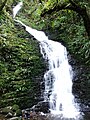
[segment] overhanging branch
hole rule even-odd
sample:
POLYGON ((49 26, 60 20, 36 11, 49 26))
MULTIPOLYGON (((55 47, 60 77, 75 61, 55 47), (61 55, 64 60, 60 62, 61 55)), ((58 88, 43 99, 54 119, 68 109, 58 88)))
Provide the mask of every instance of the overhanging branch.
POLYGON ((42 17, 46 14, 50 14, 55 11, 57 11, 55 12, 62 10, 63 8, 64 10, 67 5, 66 2, 65 4, 59 5, 57 5, 52 8, 48 9, 44 9, 41 14, 41 18, 42 17))
POLYGON ((45 9, 42 11, 41 16, 42 17, 46 14, 50 14, 54 12, 57 12, 64 9, 72 10, 79 14, 83 19, 85 28, 87 32, 88 36, 90 36, 90 19, 86 9, 86 7, 82 7, 76 3, 72 0, 69 0, 69 3, 57 4, 51 8, 49 9, 45 9))
POLYGON ((41 18, 42 17, 46 14, 51 14, 53 12, 57 12, 61 10, 66 9, 72 10, 76 12, 81 15, 83 14, 83 11, 87 10, 84 8, 82 8, 76 4, 71 0, 68 0, 71 2, 69 3, 64 3, 60 5, 59 4, 55 6, 52 8, 48 9, 44 9, 41 14, 41 18))

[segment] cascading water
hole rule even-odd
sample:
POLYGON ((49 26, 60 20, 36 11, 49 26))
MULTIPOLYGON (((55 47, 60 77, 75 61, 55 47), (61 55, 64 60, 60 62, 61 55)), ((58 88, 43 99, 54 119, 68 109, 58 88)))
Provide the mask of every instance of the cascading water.
MULTIPOLYGON (((49 40, 47 36, 46 36, 44 32, 40 31, 38 31, 29 27, 20 21, 18 20, 14 20, 17 22, 18 22, 24 26, 27 32, 28 32, 32 35, 40 42, 40 46, 41 54, 42 54, 44 59, 47 60, 48 65, 48 69, 45 74, 44 77, 45 81, 45 85, 44 100, 50 102, 50 108, 52 113, 61 114, 66 118, 75 118, 75 119, 79 117, 80 113, 79 114, 79 109, 78 105, 74 102, 74 96, 72 94, 72 82, 73 74, 72 69, 68 62, 67 56, 67 52, 65 47, 60 43, 49 40)), ((15 18, 16 13, 16 11, 14 16, 15 18)), ((15 9, 14 10, 15 12, 15 9)))
MULTIPOLYGON (((50 108, 53 113, 59 114, 63 114, 64 117, 69 118, 77 118, 77 117, 79 114, 79 109, 77 105, 75 104, 74 100, 74 96, 72 94, 72 82, 73 74, 71 66, 68 64, 67 53, 66 48, 62 45, 60 43, 45 39, 46 37, 47 36, 43 37, 45 36, 41 37, 43 38, 41 42, 38 35, 38 39, 36 40, 40 41, 40 44, 41 52, 43 56, 43 58, 47 60, 49 66, 48 70, 45 74, 44 76, 45 82, 45 87, 44 100, 46 101, 50 101, 50 108)), ((43 33, 39 31, 40 32, 39 35, 43 33)))

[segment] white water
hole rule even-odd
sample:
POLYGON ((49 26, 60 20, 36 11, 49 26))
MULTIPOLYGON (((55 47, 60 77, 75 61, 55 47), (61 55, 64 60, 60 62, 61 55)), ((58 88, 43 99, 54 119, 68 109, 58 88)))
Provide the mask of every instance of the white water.
POLYGON ((13 9, 13 18, 15 18, 15 17, 21 8, 23 4, 23 2, 19 2, 13 9))
MULTIPOLYGON (((52 113, 59 114, 63 114, 63 117, 68 118, 75 118, 77 120, 78 117, 79 119, 80 112, 79 114, 79 109, 78 105, 74 102, 74 96, 72 94, 72 82, 73 74, 72 69, 68 62, 67 56, 67 52, 65 47, 60 43, 49 40, 47 36, 46 36, 44 32, 33 29, 30 27, 29 27, 20 21, 18 20, 14 20, 17 22, 18 22, 24 26, 27 32, 28 32, 36 38, 40 43, 41 54, 42 54, 44 59, 47 60, 48 64, 48 72, 47 70, 44 76, 45 81, 45 85, 44 100, 46 101, 50 101, 50 108, 52 113)), ((15 11, 15 7, 13 10, 15 14, 14 17, 15 17, 17 13, 15 11)))

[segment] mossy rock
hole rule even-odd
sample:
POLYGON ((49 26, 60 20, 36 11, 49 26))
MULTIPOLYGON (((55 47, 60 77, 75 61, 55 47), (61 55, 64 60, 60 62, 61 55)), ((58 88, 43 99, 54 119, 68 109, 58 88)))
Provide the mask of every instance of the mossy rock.
POLYGON ((14 111, 17 111, 19 108, 20 107, 16 104, 15 103, 12 107, 13 112, 14 111))
POLYGON ((15 114, 15 116, 20 116, 22 112, 18 105, 16 104, 15 103, 12 107, 12 110, 15 114))
POLYGON ((19 110, 16 110, 16 116, 18 116, 22 115, 22 113, 21 109, 17 109, 19 110))
POLYGON ((0 113, 1 111, 1 114, 7 115, 9 113, 15 114, 14 113, 12 110, 12 107, 11 106, 7 106, 9 107, 1 108, 0 113))

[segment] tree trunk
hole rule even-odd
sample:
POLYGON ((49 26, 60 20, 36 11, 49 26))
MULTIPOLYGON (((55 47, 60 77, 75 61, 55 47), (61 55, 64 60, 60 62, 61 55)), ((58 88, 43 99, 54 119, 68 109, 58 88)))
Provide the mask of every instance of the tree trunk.
POLYGON ((86 11, 83 11, 83 13, 81 15, 83 19, 85 28, 87 33, 90 39, 90 20, 89 16, 86 11))

